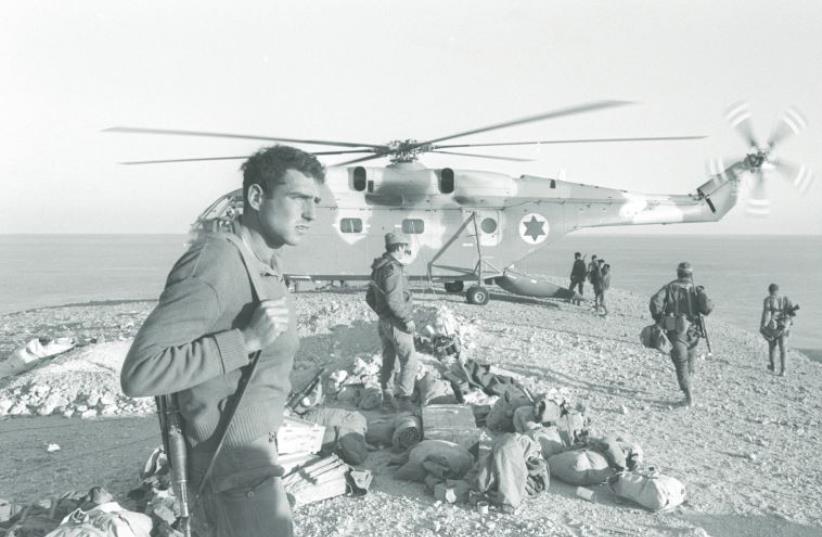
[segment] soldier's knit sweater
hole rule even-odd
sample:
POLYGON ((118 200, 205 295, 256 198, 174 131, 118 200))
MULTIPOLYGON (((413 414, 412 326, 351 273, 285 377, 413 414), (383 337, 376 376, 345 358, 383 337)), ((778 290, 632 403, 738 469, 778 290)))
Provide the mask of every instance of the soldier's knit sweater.
MULTIPOLYGON (((122 391, 131 396, 145 396, 176 393, 185 423, 185 433, 195 459, 204 459, 216 446, 215 432, 229 398, 236 392, 242 368, 250 363, 240 329, 246 326, 256 305, 249 277, 238 249, 220 234, 214 234, 192 245, 177 262, 171 271, 158 304, 140 329, 126 358, 121 374, 122 391)), ((289 377, 299 342, 292 299, 276 269, 258 261, 263 287, 261 299, 274 299, 286 296, 289 304, 289 327, 274 343, 262 351, 259 366, 247 389, 226 436, 225 447, 226 453, 277 430, 282 421, 285 402, 291 387, 289 377)))

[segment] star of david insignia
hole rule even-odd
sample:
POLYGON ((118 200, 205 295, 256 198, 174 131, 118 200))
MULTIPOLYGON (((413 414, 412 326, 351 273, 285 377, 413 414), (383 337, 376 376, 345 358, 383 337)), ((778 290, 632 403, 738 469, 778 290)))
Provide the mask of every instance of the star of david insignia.
POLYGON ((548 224, 547 220, 540 215, 534 214, 532 213, 522 218, 520 222, 523 227, 520 233, 521 237, 528 243, 535 244, 542 242, 548 235, 548 231, 546 228, 548 224))

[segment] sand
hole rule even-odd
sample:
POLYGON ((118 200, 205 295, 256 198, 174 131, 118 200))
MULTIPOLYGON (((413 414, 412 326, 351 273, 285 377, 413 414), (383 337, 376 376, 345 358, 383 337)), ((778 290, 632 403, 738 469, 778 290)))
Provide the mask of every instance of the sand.
MULTIPOLYGON (((488 307, 468 306, 460 295, 417 294, 417 326, 428 324, 437 306, 446 303, 474 332, 464 356, 518 373, 535 392, 563 387, 572 399, 587 404, 595 432, 628 432, 644 447, 645 462, 686 483, 689 501, 672 512, 653 514, 618 500, 601 486, 593 503, 575 497, 574 488, 553 480, 549 491, 529 501, 518 515, 503 515, 495 511, 484 517, 465 507, 438 504, 422 485, 395 481, 387 468, 388 452, 373 452, 366 465, 377 473, 371 492, 363 498, 343 497, 301 508, 294 514, 299 535, 542 535, 595 536, 618 535, 681 536, 822 535, 822 367, 795 350, 789 351, 787 376, 778 378, 766 370, 766 344, 759 336, 708 318, 714 355, 697 363, 696 407, 689 410, 675 405, 681 398, 669 358, 639 346, 637 334, 649 321, 646 298, 614 289, 608 298, 611 315, 604 319, 592 314, 589 307, 494 294, 488 307)), ((19 415, 0 418, 0 497, 24 503, 95 485, 107 486, 121 500, 138 482, 137 470, 159 440, 150 400, 132 400, 119 393, 118 369, 130 339, 153 306, 151 301, 101 303, 48 308, 0 316, 0 358, 32 337, 71 335, 89 343, 15 378, 0 380, 0 415, 16 409, 19 415), (49 443, 60 445, 60 451, 47 452, 49 443)), ((375 318, 362 300, 363 291, 341 289, 298 293, 297 304, 302 342, 294 373, 296 383, 307 377, 317 365, 346 366, 359 354, 378 350, 375 318)))

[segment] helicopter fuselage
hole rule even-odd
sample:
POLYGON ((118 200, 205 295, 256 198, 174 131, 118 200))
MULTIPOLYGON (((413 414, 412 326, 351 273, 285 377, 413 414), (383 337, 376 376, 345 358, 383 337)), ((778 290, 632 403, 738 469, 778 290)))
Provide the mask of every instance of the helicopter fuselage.
MULTIPOLYGON (((485 277, 497 276, 516 263, 555 242, 570 232, 587 227, 716 221, 734 206, 737 198, 737 182, 732 167, 713 177, 690 195, 651 195, 527 175, 513 177, 495 172, 425 167, 415 161, 382 167, 354 167, 329 170, 311 229, 300 247, 282 252, 285 272, 294 279, 339 280, 369 279, 371 261, 384 253, 384 234, 399 230, 410 237, 415 260, 406 268, 411 278, 453 281, 476 279, 475 268, 481 253, 485 277)), ((238 190, 221 197, 201 215, 192 227, 195 233, 223 229, 242 212, 242 191, 238 190)))

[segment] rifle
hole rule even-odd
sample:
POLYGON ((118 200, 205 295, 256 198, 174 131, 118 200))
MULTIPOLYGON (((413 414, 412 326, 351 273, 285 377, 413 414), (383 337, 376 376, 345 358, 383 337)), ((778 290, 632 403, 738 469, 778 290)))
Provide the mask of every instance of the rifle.
MULTIPOLYGON (((712 351, 710 341, 705 322, 704 316, 697 310, 695 313, 697 324, 700 330, 701 336, 705 339, 708 352, 707 354, 708 358, 712 358, 712 351)), ((693 274, 691 274, 691 279, 693 292, 695 300, 697 297, 697 288, 694 281, 693 274)))
POLYGON ((163 442, 171 472, 171 484, 180 507, 179 530, 185 537, 191 537, 190 513, 187 483, 187 457, 185 440, 183 434, 181 414, 174 395, 162 395, 155 398, 157 406, 163 442))
POLYGON ((286 408, 293 410, 300 402, 303 398, 310 394, 318 385, 325 371, 325 367, 321 367, 320 369, 302 389, 294 391, 292 393, 289 397, 286 403, 286 408))

